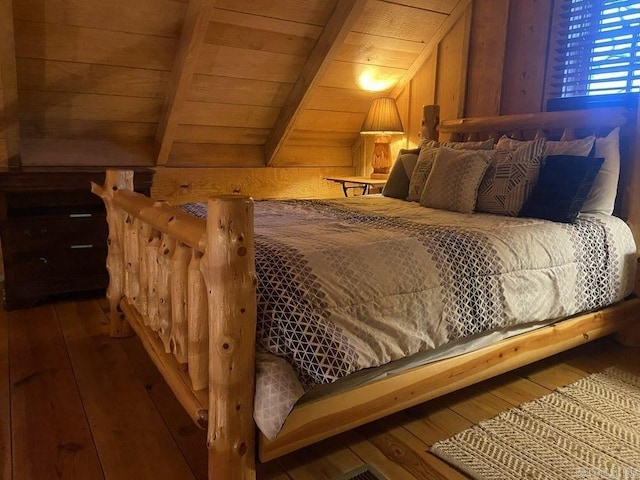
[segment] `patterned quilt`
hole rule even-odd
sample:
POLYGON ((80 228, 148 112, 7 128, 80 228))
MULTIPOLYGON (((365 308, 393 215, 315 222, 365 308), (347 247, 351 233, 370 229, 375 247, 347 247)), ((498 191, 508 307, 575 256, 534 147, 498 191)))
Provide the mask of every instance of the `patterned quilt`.
MULTIPOLYGON (((635 244, 627 225, 615 216, 585 215, 574 224, 482 214, 462 214, 425 208, 416 203, 376 196, 324 201, 311 200, 259 201, 255 204, 256 267, 258 278, 258 348, 256 422, 267 437, 274 438, 296 400, 315 385, 330 383, 355 371, 384 364, 467 337, 507 326, 563 317, 609 305, 624 298, 632 290, 635 267, 635 244)), ((202 216, 203 205, 188 204, 183 209, 202 216)))

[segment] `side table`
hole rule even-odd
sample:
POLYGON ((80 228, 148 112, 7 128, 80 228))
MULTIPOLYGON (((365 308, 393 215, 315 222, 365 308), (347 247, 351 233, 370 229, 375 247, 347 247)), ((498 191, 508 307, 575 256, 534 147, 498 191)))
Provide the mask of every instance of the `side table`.
POLYGON ((370 193, 372 187, 382 189, 386 183, 387 179, 377 179, 361 176, 326 176, 325 180, 336 182, 342 185, 343 192, 345 197, 348 197, 349 190, 361 190, 361 195, 365 195, 370 193))

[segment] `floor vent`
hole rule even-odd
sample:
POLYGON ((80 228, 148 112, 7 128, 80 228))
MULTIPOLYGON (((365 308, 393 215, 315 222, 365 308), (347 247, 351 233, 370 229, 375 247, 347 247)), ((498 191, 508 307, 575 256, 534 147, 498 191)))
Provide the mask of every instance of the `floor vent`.
POLYGON ((334 480, 386 480, 384 476, 377 471, 374 467, 368 464, 366 464, 354 470, 341 475, 334 480))

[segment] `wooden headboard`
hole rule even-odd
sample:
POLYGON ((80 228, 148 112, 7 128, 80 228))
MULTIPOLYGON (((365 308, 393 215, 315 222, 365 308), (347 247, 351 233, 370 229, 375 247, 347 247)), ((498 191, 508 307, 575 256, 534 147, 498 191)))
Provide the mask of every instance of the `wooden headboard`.
POLYGON ((637 133, 637 112, 623 107, 601 108, 596 109, 505 115, 486 117, 465 118, 439 121, 439 107, 435 105, 423 106, 423 117, 421 135, 423 139, 462 141, 484 140, 488 138, 498 139, 505 134, 513 138, 523 140, 544 137, 551 140, 568 140, 585 137, 594 134, 598 137, 603 137, 616 127, 620 127, 621 157, 621 165, 617 199, 614 214, 625 220, 632 229, 638 250, 640 251, 640 189, 633 186, 640 186, 639 139, 637 133))

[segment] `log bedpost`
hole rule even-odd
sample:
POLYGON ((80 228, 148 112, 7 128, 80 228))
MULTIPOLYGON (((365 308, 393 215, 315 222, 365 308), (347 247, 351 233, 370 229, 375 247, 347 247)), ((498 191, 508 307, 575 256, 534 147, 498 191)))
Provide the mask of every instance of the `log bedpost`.
POLYGON ((133 171, 123 171, 107 170, 104 187, 99 193, 105 203, 107 220, 109 227, 107 266, 110 280, 106 295, 110 306, 110 323, 109 332, 111 337, 124 337, 133 335, 133 331, 121 311, 119 305, 121 299, 124 294, 125 272, 125 255, 124 250, 126 214, 121 210, 116 208, 113 204, 113 198, 116 191, 121 190, 128 190, 133 191, 133 171))
POLYGON ((187 311, 188 307, 188 267, 191 256, 191 249, 185 244, 177 241, 170 262, 171 311, 172 315, 171 335, 170 339, 172 348, 177 361, 181 366, 185 370, 188 360, 188 315, 187 311))
POLYGON ((255 428, 253 420, 253 410, 255 375, 256 284, 254 256, 253 203, 250 198, 232 195, 212 198, 208 203, 207 229, 205 253, 201 268, 208 294, 209 340, 209 420, 208 429, 209 467, 208 480, 255 480, 255 428))
POLYGON ((423 105, 423 118, 421 128, 421 138, 424 140, 438 140, 439 136, 437 128, 439 121, 439 105, 423 105))
POLYGON ((203 254, 193 248, 188 268, 188 306, 187 310, 188 320, 187 339, 188 369, 194 391, 202 390, 208 387, 208 381, 209 337, 206 288, 200 267, 203 259, 203 254))

